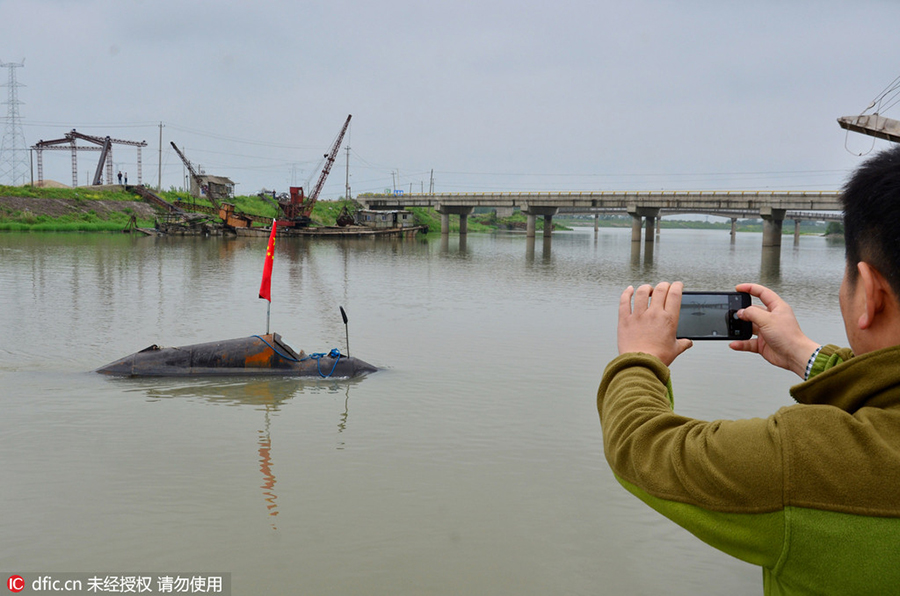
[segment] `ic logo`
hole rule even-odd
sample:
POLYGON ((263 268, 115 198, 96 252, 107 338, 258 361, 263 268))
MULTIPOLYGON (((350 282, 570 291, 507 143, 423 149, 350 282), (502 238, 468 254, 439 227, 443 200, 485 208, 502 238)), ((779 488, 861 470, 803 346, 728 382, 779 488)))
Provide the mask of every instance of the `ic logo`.
POLYGON ((14 575, 9 577, 7 584, 8 588, 11 592, 17 593, 22 591, 25 586, 25 581, 22 577, 17 575, 14 575))

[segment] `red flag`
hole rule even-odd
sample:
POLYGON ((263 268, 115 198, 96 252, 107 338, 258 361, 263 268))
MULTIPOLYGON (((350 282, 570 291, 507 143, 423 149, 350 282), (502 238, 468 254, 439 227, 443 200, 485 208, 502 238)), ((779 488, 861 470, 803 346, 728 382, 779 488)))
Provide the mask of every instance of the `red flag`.
POLYGON ((277 225, 276 221, 273 220, 270 236, 268 242, 263 274, 259 294, 259 299, 265 299, 271 302, 271 276, 273 265, 274 247, 277 225))

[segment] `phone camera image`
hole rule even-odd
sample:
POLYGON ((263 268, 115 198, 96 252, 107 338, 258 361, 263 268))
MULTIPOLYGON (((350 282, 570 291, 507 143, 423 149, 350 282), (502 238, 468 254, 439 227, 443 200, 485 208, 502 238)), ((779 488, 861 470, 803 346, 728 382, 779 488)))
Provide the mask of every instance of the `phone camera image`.
POLYGON ((750 294, 734 292, 683 292, 680 316, 676 336, 680 338, 686 338, 698 340, 717 340, 746 339, 750 337, 752 325, 737 318, 737 311, 750 305, 750 294))

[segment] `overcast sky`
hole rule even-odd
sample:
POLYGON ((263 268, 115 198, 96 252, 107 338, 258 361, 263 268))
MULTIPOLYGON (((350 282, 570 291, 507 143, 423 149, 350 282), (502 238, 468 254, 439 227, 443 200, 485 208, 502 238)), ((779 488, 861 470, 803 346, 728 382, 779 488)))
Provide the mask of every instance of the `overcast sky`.
MULTIPOLYGON (((26 62, 17 70, 19 109, 27 145, 60 137, 73 128, 87 134, 148 142, 143 152, 143 182, 156 185, 159 173, 159 126, 162 122, 162 187, 183 186, 183 166, 169 144, 172 140, 208 173, 232 178, 240 194, 315 184, 323 159, 349 113, 354 118, 321 199, 343 196, 348 143, 352 195, 397 187, 409 192, 428 188, 432 169, 436 191, 718 189, 837 189, 863 153, 888 143, 838 128, 837 117, 859 113, 900 74, 900 2, 859 0, 852 2, 807 1, 491 0, 464 1, 360 0, 0 0, 0 62, 26 62)), ((72 176, 68 152, 44 152, 45 177, 69 184, 72 176)), ((113 162, 137 183, 136 150, 116 145, 113 162)), ((84 184, 96 168, 97 153, 81 152, 78 183, 84 184)), ((900 107, 881 113, 900 120, 900 107)))

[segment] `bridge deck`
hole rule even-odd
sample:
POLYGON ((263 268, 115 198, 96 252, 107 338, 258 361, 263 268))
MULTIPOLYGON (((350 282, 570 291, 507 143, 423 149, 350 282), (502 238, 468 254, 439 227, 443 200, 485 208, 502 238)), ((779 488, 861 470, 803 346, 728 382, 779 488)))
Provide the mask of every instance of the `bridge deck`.
POLYGON ((546 208, 621 209, 632 212, 654 209, 688 211, 694 209, 706 211, 715 210, 766 210, 841 211, 840 193, 835 191, 599 191, 595 192, 479 193, 398 194, 384 197, 368 197, 360 200, 370 209, 401 209, 405 207, 432 207, 436 208, 469 207, 518 207, 525 210, 546 208))

